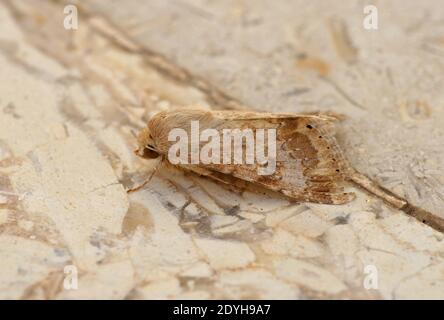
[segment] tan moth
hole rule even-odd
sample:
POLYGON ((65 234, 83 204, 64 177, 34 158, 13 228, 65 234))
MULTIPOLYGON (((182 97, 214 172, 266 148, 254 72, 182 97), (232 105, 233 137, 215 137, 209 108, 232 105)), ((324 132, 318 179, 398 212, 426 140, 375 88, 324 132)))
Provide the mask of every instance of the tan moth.
MULTIPOLYGON (((225 161, 214 163, 205 163, 193 161, 175 164, 179 168, 214 180, 218 182, 235 186, 250 183, 282 194, 297 201, 327 204, 343 204, 354 200, 354 193, 343 192, 347 181, 352 182, 381 198, 386 202, 438 230, 444 230, 444 220, 411 205, 404 199, 379 186, 368 178, 354 170, 347 162, 334 136, 334 124, 336 117, 317 114, 277 114, 242 111, 211 111, 194 108, 182 108, 180 109, 160 112, 152 117, 145 128, 139 132, 137 155, 147 159, 159 159, 168 161, 169 152, 175 143, 169 136, 172 131, 179 128, 188 135, 192 135, 192 122, 199 122, 199 132, 209 129, 219 131, 238 129, 250 129, 254 132, 271 129, 276 131, 275 169, 271 175, 259 175, 258 166, 265 165, 256 163, 242 164, 225 161)), ((245 155, 249 155, 249 143, 246 139, 240 146, 245 155)), ((198 141, 198 148, 205 148, 206 142, 198 141)), ((186 158, 191 159, 191 148, 185 148, 189 153, 186 158)), ((226 151, 221 149, 220 153, 226 151)))

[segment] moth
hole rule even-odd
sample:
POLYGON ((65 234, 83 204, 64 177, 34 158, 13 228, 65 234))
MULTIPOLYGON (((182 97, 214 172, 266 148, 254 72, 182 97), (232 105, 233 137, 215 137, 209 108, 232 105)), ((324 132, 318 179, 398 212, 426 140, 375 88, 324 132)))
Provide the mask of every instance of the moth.
MULTIPOLYGON (((346 204, 355 198, 355 193, 343 191, 349 181, 379 197, 392 206, 402 210, 436 229, 444 230, 444 220, 411 205, 404 199, 381 187, 370 179, 352 168, 346 160, 336 140, 334 123, 338 120, 335 116, 316 114, 278 114, 241 111, 211 111, 195 108, 181 108, 176 110, 164 111, 155 114, 138 134, 138 147, 135 154, 146 159, 157 159, 168 161, 168 154, 175 142, 170 139, 169 135, 172 130, 179 128, 189 136, 192 134, 191 123, 198 122, 200 132, 209 129, 220 131, 236 129, 250 129, 254 132, 264 129, 273 129, 276 133, 275 171, 268 175, 260 175, 257 169, 259 164, 242 164, 229 162, 209 163, 193 162, 173 164, 181 169, 209 178, 217 182, 234 186, 249 183, 271 190, 299 202, 310 202, 324 204, 346 204)), ((249 145, 245 141, 240 145, 244 154, 248 154, 249 145)), ((199 147, 203 147, 204 142, 199 141, 199 147)))

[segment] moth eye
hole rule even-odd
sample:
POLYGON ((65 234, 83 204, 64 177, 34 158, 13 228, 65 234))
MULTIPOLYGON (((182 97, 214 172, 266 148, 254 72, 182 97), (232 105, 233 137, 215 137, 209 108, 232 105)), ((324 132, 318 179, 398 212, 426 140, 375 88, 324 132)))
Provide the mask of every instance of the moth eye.
POLYGON ((151 149, 145 148, 144 148, 142 157, 148 159, 154 159, 159 157, 159 153, 151 149))
POLYGON ((306 127, 309 129, 312 129, 313 128, 309 123, 306 127))

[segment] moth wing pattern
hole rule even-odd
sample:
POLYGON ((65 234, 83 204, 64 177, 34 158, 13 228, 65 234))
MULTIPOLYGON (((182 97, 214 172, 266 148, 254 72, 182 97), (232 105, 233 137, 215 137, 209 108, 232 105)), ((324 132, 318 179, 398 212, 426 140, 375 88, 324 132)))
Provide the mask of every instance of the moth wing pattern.
MULTIPOLYGON (((203 116, 201 123, 208 123, 208 127, 219 129, 254 129, 275 128, 277 136, 276 151, 276 171, 270 175, 260 175, 257 170, 259 165, 237 164, 196 164, 179 165, 184 169, 196 172, 206 170, 204 175, 214 180, 227 183, 230 179, 226 176, 232 176, 283 194, 298 201, 303 201, 327 204, 344 204, 354 199, 354 193, 345 193, 342 185, 346 178, 348 166, 338 146, 333 134, 335 117, 314 115, 268 114, 249 112, 239 112, 215 111, 203 116)), ((245 142, 242 146, 245 155, 246 149, 245 142)))

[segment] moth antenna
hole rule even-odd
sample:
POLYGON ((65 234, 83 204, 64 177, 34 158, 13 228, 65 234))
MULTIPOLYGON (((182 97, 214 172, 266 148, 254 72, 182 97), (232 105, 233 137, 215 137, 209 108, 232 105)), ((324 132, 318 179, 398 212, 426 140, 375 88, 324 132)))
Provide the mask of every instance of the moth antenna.
POLYGON ((160 166, 163 162, 164 159, 162 155, 160 158, 160 159, 153 169, 151 173, 147 179, 140 185, 136 187, 128 189, 127 192, 128 193, 134 192, 139 190, 143 188, 144 186, 148 184, 155 174, 160 166))
POLYGON ((363 174, 353 170, 349 173, 348 178, 357 185, 380 198, 395 208, 400 209, 407 204, 407 201, 398 196, 394 194, 390 191, 382 187, 363 174))
POLYGON ((438 231, 444 232, 444 219, 422 209, 410 204, 407 200, 382 187, 363 174, 362 174, 354 170, 349 174, 348 179, 350 180, 360 187, 380 198, 390 205, 402 211, 410 216, 438 231))

